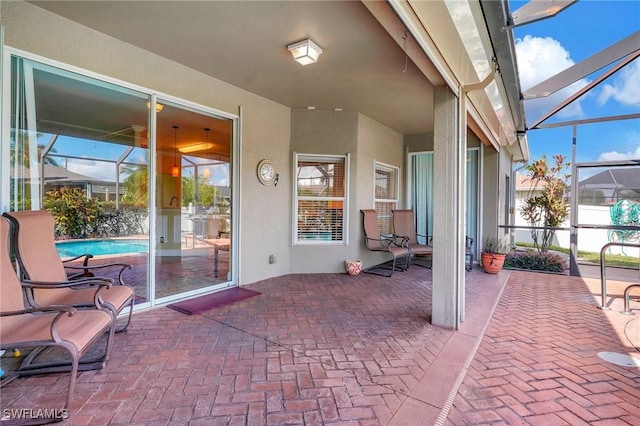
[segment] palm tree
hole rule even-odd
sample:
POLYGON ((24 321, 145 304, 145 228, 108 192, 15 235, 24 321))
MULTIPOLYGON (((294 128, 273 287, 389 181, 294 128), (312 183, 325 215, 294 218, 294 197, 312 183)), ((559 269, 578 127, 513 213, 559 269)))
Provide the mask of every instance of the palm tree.
MULTIPOLYGON (((15 129, 11 129, 10 146, 10 158, 11 164, 16 164, 16 159, 18 164, 26 168, 30 167, 30 155, 28 151, 28 145, 23 143, 24 139, 24 131, 21 131, 20 139, 21 145, 26 149, 17 149, 15 134, 15 129)), ((46 146, 45 144, 37 144, 37 158, 42 160, 44 164, 59 166, 58 162, 53 158, 48 155, 57 152, 56 148, 52 147, 44 158, 42 158, 43 151, 46 146)), ((39 139, 43 134, 38 132, 35 136, 39 139)))

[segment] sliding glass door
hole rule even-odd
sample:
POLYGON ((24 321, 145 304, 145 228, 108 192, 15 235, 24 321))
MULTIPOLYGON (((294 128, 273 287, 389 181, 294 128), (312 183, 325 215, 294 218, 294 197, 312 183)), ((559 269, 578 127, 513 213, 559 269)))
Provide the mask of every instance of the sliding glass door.
MULTIPOLYGON (((433 235, 433 193, 434 189, 433 164, 433 152, 428 152, 410 153, 410 202, 416 216, 416 229, 419 234, 428 235, 433 235)), ((479 151, 476 147, 467 151, 466 169, 466 235, 477 241, 478 227, 479 189, 478 185, 479 163, 479 151)))
POLYGON ((155 296, 159 301, 179 294, 186 295, 201 293, 204 289, 208 290, 226 287, 232 278, 231 259, 231 153, 233 134, 233 120, 190 109, 160 98, 155 107, 162 112, 157 113, 156 187, 155 296))
POLYGON ((48 210, 56 220, 55 234, 59 253, 63 259, 86 253, 94 254, 93 262, 105 263, 118 262, 132 265, 132 269, 125 272, 124 280, 135 288, 138 303, 156 304, 226 286, 232 281, 232 152, 235 130, 235 120, 173 98, 163 99, 139 89, 13 54, 11 58, 11 107, 9 148, 0 159, 3 175, 10 175, 8 190, 1 192, 2 204, 13 210, 48 210))
POLYGON ((148 269, 149 215, 148 198, 141 187, 131 183, 148 181, 149 146, 142 142, 149 120, 148 95, 31 60, 13 56, 11 60, 11 79, 12 85, 9 159, 3 159, 3 165, 9 164, 9 206, 12 211, 33 210, 47 210, 54 216, 56 223, 55 232, 58 252, 63 259, 87 253, 94 254, 93 263, 117 262, 130 264, 134 267, 125 273, 125 281, 134 287, 138 302, 149 301, 148 269), (139 191, 133 194, 130 188, 135 188, 139 191))

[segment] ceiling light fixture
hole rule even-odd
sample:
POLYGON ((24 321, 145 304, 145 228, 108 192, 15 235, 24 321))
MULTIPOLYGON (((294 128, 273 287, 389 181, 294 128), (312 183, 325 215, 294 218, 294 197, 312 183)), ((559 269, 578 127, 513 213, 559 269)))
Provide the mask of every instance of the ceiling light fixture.
POLYGON ((323 53, 323 49, 319 47, 316 43, 309 39, 301 41, 288 45, 288 50, 292 53, 294 60, 303 65, 307 65, 316 62, 321 53, 323 53))
POLYGON ((174 165, 173 165, 171 173, 172 177, 178 177, 180 174, 180 170, 178 166, 177 165, 177 129, 180 128, 176 125, 173 126, 174 132, 174 165))
POLYGON ((209 143, 201 142, 202 143, 198 143, 190 145, 185 146, 178 149, 178 151, 182 152, 183 153, 189 153, 194 152, 201 151, 212 148, 214 145, 213 143, 209 143))

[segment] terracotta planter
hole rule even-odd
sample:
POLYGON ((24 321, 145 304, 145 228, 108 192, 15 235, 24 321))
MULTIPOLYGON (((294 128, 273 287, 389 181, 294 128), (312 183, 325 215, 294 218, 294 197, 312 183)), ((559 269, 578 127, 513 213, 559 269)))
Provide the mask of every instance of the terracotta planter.
POLYGON ((497 274, 502 268, 505 260, 506 254, 485 253, 481 253, 481 258, 482 266, 485 272, 493 274, 497 274))

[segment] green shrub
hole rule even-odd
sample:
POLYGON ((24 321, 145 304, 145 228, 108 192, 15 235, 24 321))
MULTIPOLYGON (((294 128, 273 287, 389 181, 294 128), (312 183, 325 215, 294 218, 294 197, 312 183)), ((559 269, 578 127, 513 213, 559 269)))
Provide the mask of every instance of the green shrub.
POLYGON ((508 268, 554 272, 563 272, 568 266, 566 260, 560 255, 548 252, 526 251, 513 251, 506 255, 504 267, 508 268))
POLYGON ((47 192, 43 200, 43 207, 54 216, 56 225, 55 232, 57 238, 62 239, 70 239, 86 238, 91 235, 91 230, 96 220, 102 209, 99 201, 95 199, 88 199, 84 190, 78 187, 61 187, 47 192))

